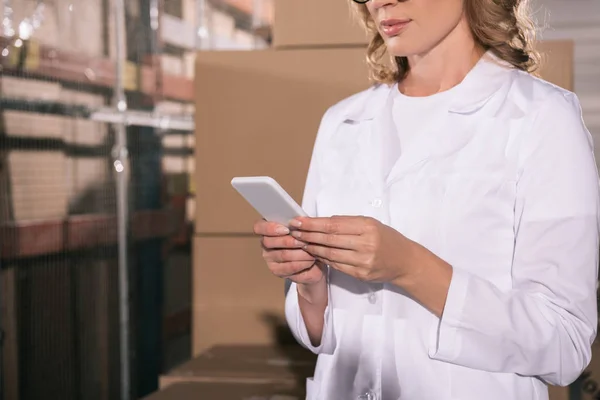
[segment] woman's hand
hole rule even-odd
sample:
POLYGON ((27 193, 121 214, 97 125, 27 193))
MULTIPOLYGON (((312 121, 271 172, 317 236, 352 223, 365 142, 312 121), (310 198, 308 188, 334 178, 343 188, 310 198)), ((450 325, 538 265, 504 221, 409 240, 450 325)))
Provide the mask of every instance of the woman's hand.
POLYGON ((324 276, 323 271, 323 266, 316 263, 315 257, 306 252, 303 248, 306 244, 290 236, 290 230, 286 227, 276 223, 260 220, 255 223, 254 228, 254 233, 262 236, 263 257, 267 263, 268 267, 273 274, 282 278, 287 278, 297 283, 308 285, 322 281, 324 276))
POLYGON ((338 270, 363 281, 372 282, 392 282, 400 280, 414 272, 417 267, 416 252, 417 244, 390 227, 385 225, 373 218, 358 216, 337 216, 328 218, 297 218, 290 224, 299 230, 290 233, 295 238, 299 240, 298 244, 304 242, 308 243, 303 248, 308 254, 338 270))
POLYGON ((292 221, 291 225, 299 230, 290 233, 300 241, 308 243, 303 249, 317 259, 337 270, 363 281, 372 282, 388 282, 405 290, 415 300, 440 318, 443 312, 453 272, 452 266, 419 244, 410 240, 394 229, 370 217, 339 216, 328 218, 299 218, 292 221))

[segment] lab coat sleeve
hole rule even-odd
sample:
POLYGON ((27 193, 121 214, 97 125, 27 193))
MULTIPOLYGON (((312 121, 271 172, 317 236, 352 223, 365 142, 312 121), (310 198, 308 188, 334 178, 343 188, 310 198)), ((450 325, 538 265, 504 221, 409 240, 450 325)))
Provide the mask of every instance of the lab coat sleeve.
MULTIPOLYGON (((333 332, 333 325, 331 308, 329 303, 324 313, 324 325, 322 337, 319 346, 315 347, 311 343, 304 320, 299 307, 298 299, 297 284, 292 283, 286 297, 285 311, 287 322, 293 335, 300 344, 309 350, 316 354, 324 353, 332 354, 335 347, 335 338, 333 332)), ((331 107, 322 118, 315 142, 307 176, 302 203, 302 207, 307 214, 311 216, 317 216, 317 197, 321 186, 319 168, 321 156, 326 135, 331 132, 330 126, 333 120, 331 107)), ((331 299, 329 287, 329 269, 326 269, 328 293, 328 298, 331 299)))
POLYGON ((591 345, 596 335, 597 323, 596 290, 599 248, 598 221, 599 197, 597 169, 590 136, 582 121, 579 103, 574 94, 555 93, 551 98, 545 100, 521 145, 520 167, 515 208, 515 246, 512 268, 512 291, 502 291, 488 281, 475 276, 455 264, 444 311, 438 325, 432 330, 430 350, 431 358, 479 370, 535 376, 553 385, 565 386, 573 382, 587 366, 591 358, 591 345))

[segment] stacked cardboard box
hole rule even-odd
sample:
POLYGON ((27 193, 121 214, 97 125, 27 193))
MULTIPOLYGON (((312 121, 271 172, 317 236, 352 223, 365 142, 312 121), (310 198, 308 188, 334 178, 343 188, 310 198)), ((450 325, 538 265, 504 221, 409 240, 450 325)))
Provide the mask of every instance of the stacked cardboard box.
POLYGON ((212 398, 238 400, 252 396, 287 396, 291 399, 300 399, 305 397, 305 389, 304 385, 306 377, 311 376, 316 362, 316 356, 297 346, 283 346, 279 347, 267 346, 239 345, 235 346, 216 346, 206 351, 197 357, 171 371, 160 378, 160 387, 164 396, 179 390, 181 383, 195 383, 195 398, 212 398))
MULTIPOLYGON (((196 69, 196 195, 197 201, 194 276, 194 309, 193 322, 195 355, 215 344, 234 344, 238 343, 271 344, 277 341, 272 326, 265 322, 264 315, 271 314, 283 327, 283 283, 271 275, 264 265, 258 240, 252 234, 252 223, 259 217, 230 186, 231 177, 242 175, 269 175, 278 180, 297 202, 301 199, 305 177, 316 131, 323 112, 338 100, 368 87, 365 53, 366 37, 350 16, 346 0, 294 2, 282 1, 275 2, 274 48, 266 51, 246 52, 202 52, 197 54, 196 69)), ((548 57, 542 72, 543 77, 561 86, 572 88, 573 44, 565 42, 560 44, 545 43, 541 44, 548 57)), ((552 388, 552 400, 564 400, 567 390, 562 388, 552 388)))
POLYGON ((262 260, 259 240, 252 236, 253 222, 259 217, 230 186, 230 180, 236 175, 270 175, 276 178, 298 202, 301 197, 306 173, 318 125, 324 111, 337 101, 368 86, 363 48, 272 50, 250 52, 198 52, 196 79, 197 96, 196 107, 196 224, 194 284, 194 348, 196 353, 209 346, 218 343, 273 343, 275 326, 265 323, 264 315, 273 314, 283 323, 283 282, 270 274, 262 260))
POLYGON ((303 390, 304 378, 312 374, 316 361, 316 356, 302 348, 295 346, 232 345, 228 346, 216 346, 209 349, 197 357, 178 367, 161 377, 160 383, 161 389, 182 381, 193 381, 197 382, 277 384, 299 391, 303 390))
POLYGON ((247 383, 237 384, 225 383, 187 382, 172 385, 163 390, 154 393, 142 400, 212 400, 216 399, 223 400, 240 400, 244 399, 263 400, 271 400, 275 399, 284 400, 304 400, 303 395, 277 384, 265 384, 247 383))
POLYGON ((296 1, 276 0, 273 31, 273 43, 276 48, 321 47, 319 46, 334 47, 353 45, 367 45, 368 37, 360 25, 358 20, 352 13, 351 0, 331 0, 324 2, 319 2, 314 0, 304 1, 296 1))

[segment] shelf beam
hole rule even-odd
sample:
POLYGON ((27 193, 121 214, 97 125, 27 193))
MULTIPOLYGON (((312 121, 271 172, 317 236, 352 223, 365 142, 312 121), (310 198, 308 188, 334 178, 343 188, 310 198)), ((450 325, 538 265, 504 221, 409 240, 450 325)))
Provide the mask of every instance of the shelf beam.
MULTIPOLYGON (((27 222, 7 223, 0 226, 0 257, 4 260, 53 254, 65 251, 76 251, 106 245, 113 245, 117 244, 116 215, 81 215, 56 220, 27 222)), ((131 223, 131 232, 134 240, 146 240, 154 238, 166 237, 174 233, 176 225, 172 210, 148 210, 133 213, 131 223)))
MULTIPOLYGON (((115 79, 115 69, 114 62, 107 58, 99 58, 62 50, 33 41, 14 40, 0 35, 0 72, 12 74, 26 75, 34 77, 68 82, 110 89, 113 87, 115 79)), ((152 97, 156 94, 156 72, 152 67, 144 65, 140 66, 127 62, 125 74, 125 86, 128 91, 139 92, 152 97)), ((194 99, 193 80, 182 76, 178 76, 162 73, 164 97, 168 99, 191 103, 194 99)))

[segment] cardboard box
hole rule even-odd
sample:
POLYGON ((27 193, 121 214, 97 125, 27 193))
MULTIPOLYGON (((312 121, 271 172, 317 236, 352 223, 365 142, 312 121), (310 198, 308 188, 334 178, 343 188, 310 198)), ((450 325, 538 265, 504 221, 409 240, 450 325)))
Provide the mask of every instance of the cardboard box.
POLYGON ((568 400, 595 400, 600 398, 600 337, 592 344, 592 358, 590 363, 578 380, 572 385, 577 396, 573 396, 568 400))
POLYGON ((305 395, 276 384, 244 384, 240 383, 236 384, 226 383, 178 383, 145 397, 144 400, 251 400, 303 400, 305 395))
MULTIPOLYGON (((197 52, 196 105, 196 161, 197 214, 195 230, 199 233, 249 233, 258 215, 229 185, 231 178, 238 175, 272 175, 299 203, 303 193, 306 171, 319 121, 327 108, 343 98, 368 87, 367 70, 364 60, 365 48, 349 48, 345 49, 279 50, 248 52, 197 52)), ((544 66, 540 71, 542 78, 568 89, 573 89, 573 64, 572 41, 543 42, 538 45, 546 56, 544 66)))
POLYGON ((196 178, 197 205, 196 232, 204 234, 215 233, 251 233, 253 224, 259 216, 230 185, 231 178, 240 175, 272 175, 300 203, 305 179, 318 126, 326 109, 338 101, 369 86, 364 48, 339 49, 233 52, 198 52, 196 66, 196 178))
POLYGON ((574 91, 574 42, 571 40, 562 40, 558 41, 543 41, 538 43, 537 47, 542 55, 542 64, 538 72, 539 76, 548 81, 556 85, 571 91, 574 91))
POLYGON ((363 45, 368 44, 369 38, 354 14, 351 0, 330 0, 326 1, 310 0, 301 1, 275 0, 273 31, 273 46, 280 49, 285 48, 328 46, 363 45))
POLYGON ((160 387, 165 388, 171 385, 182 382, 204 382, 238 384, 262 384, 277 385, 300 392, 304 391, 306 378, 313 375, 316 364, 316 355, 296 344, 287 346, 244 345, 216 346, 209 349, 195 358, 172 370, 160 378, 160 387))
POLYGON ((549 400, 579 400, 577 399, 570 399, 569 396, 569 388, 567 387, 562 387, 550 386, 549 389, 549 400))
POLYGON ((218 344, 237 344, 272 345, 276 343, 296 343, 290 333, 284 318, 284 281, 272 275, 261 256, 262 251, 258 237, 244 236, 226 236, 220 237, 194 237, 193 297, 193 354, 199 354, 208 348, 218 344))

